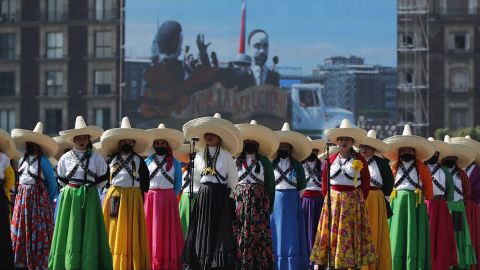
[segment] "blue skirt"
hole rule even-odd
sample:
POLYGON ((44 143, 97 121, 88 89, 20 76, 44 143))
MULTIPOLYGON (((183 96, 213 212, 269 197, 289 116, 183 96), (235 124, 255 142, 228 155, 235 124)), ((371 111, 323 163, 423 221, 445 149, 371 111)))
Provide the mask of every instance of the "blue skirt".
POLYGON ((275 196, 274 209, 271 218, 271 225, 274 255, 275 259, 275 269, 308 269, 308 252, 304 216, 301 206, 301 201, 297 189, 288 189, 286 190, 276 190, 275 196))

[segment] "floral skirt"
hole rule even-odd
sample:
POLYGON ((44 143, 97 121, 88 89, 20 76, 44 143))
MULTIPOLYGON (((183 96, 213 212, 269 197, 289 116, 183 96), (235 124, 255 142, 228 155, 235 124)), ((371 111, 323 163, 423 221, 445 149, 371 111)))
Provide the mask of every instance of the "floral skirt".
MULTIPOLYGON (((359 188, 352 191, 342 192, 331 190, 332 219, 331 220, 330 247, 332 257, 331 266, 338 268, 358 268, 376 262, 377 256, 373 242, 369 225, 367 209, 362 191, 359 188)), ((315 243, 310 258, 311 261, 319 265, 327 266, 327 250, 329 237, 328 220, 328 204, 324 203, 315 243)))
POLYGON ((272 239, 270 227, 270 204, 268 194, 262 184, 249 184, 245 185, 238 185, 235 191, 234 195, 236 203, 236 218, 234 221, 234 232, 237 243, 237 269, 274 269, 274 265, 272 247, 272 239))
POLYGON ((42 182, 32 185, 19 185, 14 207, 11 228, 11 235, 14 254, 15 267, 23 267, 31 269, 46 269, 48 265, 48 260, 54 227, 53 217, 53 213, 49 199, 47 190, 42 182))

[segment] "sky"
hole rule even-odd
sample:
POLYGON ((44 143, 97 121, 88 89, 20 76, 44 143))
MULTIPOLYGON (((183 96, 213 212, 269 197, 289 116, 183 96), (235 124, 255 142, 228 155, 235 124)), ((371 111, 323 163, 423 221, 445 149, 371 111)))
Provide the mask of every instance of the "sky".
MULTIPOLYGON (((269 64, 273 56, 279 56, 279 66, 301 67, 304 73, 308 72, 326 58, 339 55, 353 55, 364 57, 367 64, 377 64, 387 66, 396 66, 396 0, 247 0, 247 13, 246 34, 256 28, 264 29, 270 36, 269 64)), ((130 58, 151 56, 151 45, 158 25, 167 20, 175 20, 181 23, 184 37, 184 44, 196 49, 195 41, 197 34, 203 33, 207 42, 211 42, 208 51, 215 51, 221 62, 233 60, 238 51, 241 4, 241 0, 132 0, 126 2, 126 56, 130 58)))

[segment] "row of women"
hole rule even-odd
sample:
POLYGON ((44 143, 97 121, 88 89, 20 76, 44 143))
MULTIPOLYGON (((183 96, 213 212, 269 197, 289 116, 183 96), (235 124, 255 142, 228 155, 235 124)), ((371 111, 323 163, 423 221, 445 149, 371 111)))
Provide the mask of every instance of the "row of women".
POLYGON ((340 127, 326 130, 324 136, 338 147, 329 148, 325 140, 312 140, 290 129, 287 123, 277 132, 254 122, 235 125, 218 115, 198 118, 185 123, 182 132, 160 124, 158 128, 146 130, 132 128, 128 118, 122 118, 121 127, 105 131, 95 126, 87 126, 82 117, 77 117, 74 129, 61 131, 59 137, 52 138, 42 133, 42 123, 37 124, 34 130, 15 129, 9 134, 0 130, 0 183, 5 191, 0 197, 0 268, 57 269, 303 269, 330 267, 336 269, 476 269, 480 250, 480 190, 478 186, 480 181, 480 143, 468 138, 449 138, 439 141, 413 135, 407 124, 402 134, 380 141, 374 132, 352 127, 348 120, 342 121, 340 127), (14 204, 10 204, 10 192, 15 186, 16 174, 18 179, 14 204), (17 148, 26 149, 24 154, 15 165, 17 148), (197 146, 182 143, 197 139, 197 146), (323 203, 329 193, 329 203, 323 203))

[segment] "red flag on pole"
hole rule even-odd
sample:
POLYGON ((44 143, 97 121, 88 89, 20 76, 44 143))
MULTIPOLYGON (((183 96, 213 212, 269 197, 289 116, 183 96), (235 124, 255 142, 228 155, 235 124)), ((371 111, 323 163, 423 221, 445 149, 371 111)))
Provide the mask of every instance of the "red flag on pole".
POLYGON ((241 22, 241 24, 240 40, 239 49, 239 54, 244 54, 245 52, 245 34, 246 16, 246 0, 242 0, 241 22))

